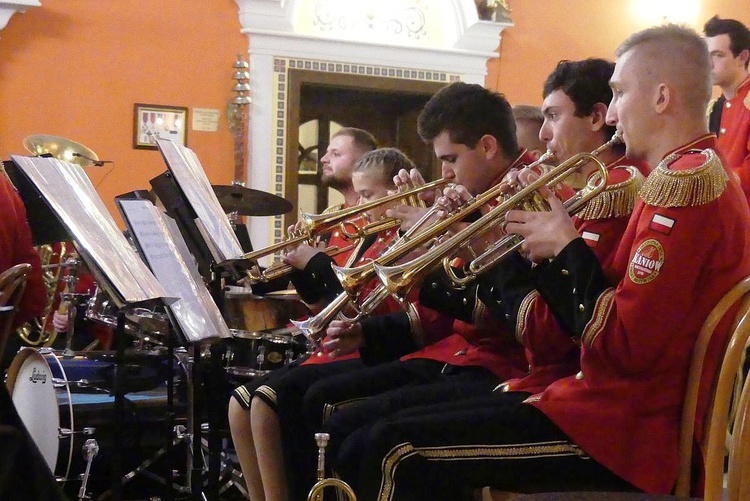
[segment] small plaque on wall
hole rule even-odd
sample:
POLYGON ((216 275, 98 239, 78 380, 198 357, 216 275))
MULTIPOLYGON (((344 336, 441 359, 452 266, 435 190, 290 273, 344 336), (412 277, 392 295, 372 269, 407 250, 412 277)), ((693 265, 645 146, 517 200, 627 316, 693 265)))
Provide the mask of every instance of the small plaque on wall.
POLYGON ((192 115, 192 130, 197 131, 215 132, 218 131, 218 127, 220 116, 220 111, 217 109, 193 108, 192 115))

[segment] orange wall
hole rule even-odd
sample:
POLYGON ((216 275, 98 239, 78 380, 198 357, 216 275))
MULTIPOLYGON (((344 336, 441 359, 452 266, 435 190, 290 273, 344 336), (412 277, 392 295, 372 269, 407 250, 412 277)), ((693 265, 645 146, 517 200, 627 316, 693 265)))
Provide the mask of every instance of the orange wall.
MULTIPOLYGON (((500 58, 489 62, 486 85, 505 94, 511 103, 541 104, 541 93, 544 80, 560 59, 576 60, 591 57, 601 57, 613 60, 615 49, 628 35, 658 22, 648 12, 639 16, 634 10, 634 3, 644 4, 643 0, 568 0, 564 1, 536 0, 510 0, 511 17, 515 25, 502 33, 500 58)), ((691 26, 700 31, 704 22, 716 13, 721 17, 737 19, 750 26, 750 0, 702 0, 697 21, 691 26)), ((651 4, 658 4, 660 0, 651 0, 651 4)))
MULTIPOLYGON (((148 188, 148 180, 166 169, 158 151, 132 149, 132 115, 135 102, 181 106, 217 109, 222 113, 218 132, 188 132, 188 146, 197 152, 213 184, 228 184, 233 177, 233 142, 226 123, 225 106, 233 96, 233 64, 237 54, 247 54, 247 38, 241 34, 237 6, 234 0, 189 1, 181 0, 140 1, 130 0, 41 0, 42 6, 14 15, 0 36, 0 154, 4 160, 14 153, 25 153, 22 142, 27 135, 40 133, 58 135, 83 143, 104 159, 115 161, 114 166, 86 169, 103 199, 115 215, 113 196, 130 190, 148 188)), ((541 103, 541 85, 558 60, 595 56, 612 58, 614 49, 630 33, 647 26, 631 14, 629 1, 597 0, 509 0, 515 25, 503 33, 501 58, 488 63, 487 86, 504 92, 512 103, 541 103)), ((704 0, 699 24, 715 13, 750 23, 750 0, 704 0)))
POLYGON ((152 2, 125 0, 41 0, 42 6, 14 15, 0 34, 0 153, 5 160, 12 154, 26 154, 22 141, 27 135, 39 133, 57 135, 77 141, 92 149, 102 159, 115 161, 100 168, 88 167, 87 172, 112 213, 117 214, 112 197, 131 190, 149 188, 148 180, 164 171, 166 167, 158 151, 132 149, 133 106, 136 102, 189 107, 209 108, 222 110, 218 132, 196 132, 188 129, 188 146, 197 153, 213 184, 228 184, 233 178, 233 141, 226 122, 226 105, 233 96, 233 67, 237 54, 247 54, 247 37, 241 34, 237 4, 232 0, 193 1, 167 0, 152 2))

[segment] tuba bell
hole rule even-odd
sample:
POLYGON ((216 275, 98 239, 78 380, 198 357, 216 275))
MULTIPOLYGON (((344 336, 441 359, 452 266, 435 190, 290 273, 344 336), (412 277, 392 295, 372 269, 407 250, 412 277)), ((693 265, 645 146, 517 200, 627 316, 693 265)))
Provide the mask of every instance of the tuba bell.
POLYGON ((25 343, 31 346, 50 346, 56 338, 56 332, 52 326, 51 317, 57 299, 61 275, 64 265, 67 250, 65 242, 60 242, 58 251, 50 244, 39 245, 36 249, 41 261, 43 280, 46 291, 46 305, 41 316, 33 319, 17 328, 16 332, 25 343))

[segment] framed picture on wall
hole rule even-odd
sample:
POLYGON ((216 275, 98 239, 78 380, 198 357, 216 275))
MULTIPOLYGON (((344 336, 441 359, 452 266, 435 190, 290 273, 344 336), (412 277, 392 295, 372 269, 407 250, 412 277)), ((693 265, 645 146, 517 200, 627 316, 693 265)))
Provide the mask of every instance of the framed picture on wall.
POLYGON ((157 149, 156 140, 160 138, 171 140, 186 147, 187 143, 187 131, 188 107, 168 106, 137 103, 134 106, 133 149, 157 149))

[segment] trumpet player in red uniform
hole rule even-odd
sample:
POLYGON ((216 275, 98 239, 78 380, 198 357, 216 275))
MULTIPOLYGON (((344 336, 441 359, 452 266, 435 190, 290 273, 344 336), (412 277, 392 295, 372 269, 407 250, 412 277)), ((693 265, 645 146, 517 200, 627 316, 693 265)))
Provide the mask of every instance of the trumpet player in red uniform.
MULTIPOLYGON (((480 283, 459 291, 453 288, 442 271, 432 274, 420 290, 419 312, 423 314, 428 307, 469 323, 485 325, 482 336, 467 339, 465 326, 446 339, 405 356, 398 361, 357 373, 350 381, 334 378, 320 382, 307 391, 305 411, 312 416, 320 415, 323 408, 336 410, 324 423, 323 429, 331 435, 329 450, 337 473, 356 484, 362 438, 376 421, 408 408, 488 394, 502 382, 508 381, 496 391, 513 391, 507 398, 536 393, 553 381, 578 371, 579 347, 561 327, 539 294, 534 292, 534 283, 529 276, 531 264, 516 254, 478 279, 480 283), (508 349, 495 340, 502 328, 513 332, 513 340, 525 349, 526 358, 522 375, 504 370, 508 349), (443 363, 439 376, 415 381, 405 378, 389 387, 381 381, 396 381, 392 376, 425 359, 443 363), (522 303, 504 304, 495 292, 495 281, 507 275, 507 267, 522 269, 514 277, 513 288, 529 292, 522 303), (463 366, 479 366, 488 371, 461 376, 463 366), (337 410, 337 402, 349 402, 356 397, 375 395, 337 410), (499 324, 494 331, 486 327, 499 324)), ((615 65, 599 58, 580 61, 561 61, 544 85, 543 123, 539 134, 556 161, 564 162, 578 154, 600 149, 613 136, 614 128, 605 124, 607 105, 612 95, 608 82, 615 65)), ((608 170, 607 187, 575 218, 577 230, 600 259, 610 265, 636 199, 643 177, 624 156, 622 144, 603 149, 598 155, 608 170)), ((566 178, 569 191, 583 189, 599 171, 591 161, 566 178)), ((469 194, 462 188, 456 188, 440 201, 447 204, 453 199, 467 200, 469 194)))
MULTIPOLYGON (((281 430, 295 427, 284 419, 294 420, 297 415, 292 411, 301 407, 301 399, 307 384, 327 374, 356 370, 363 365, 356 354, 341 360, 329 357, 327 353, 317 352, 310 357, 278 369, 265 377, 257 378, 233 391, 229 409, 229 420, 234 444, 236 448, 251 499, 258 500, 284 499, 288 498, 286 475, 294 476, 297 472, 295 467, 285 468, 281 452, 281 430)), ((385 197, 394 187, 392 179, 398 170, 414 168, 414 164, 401 152, 394 148, 380 148, 367 153, 356 162, 352 178, 353 185, 361 204, 385 197)), ((397 235, 396 229, 389 229, 365 238, 354 254, 351 264, 359 264, 377 257, 389 246, 397 235)), ((332 285, 322 291, 320 286, 310 288, 329 301, 333 295, 344 291, 333 275, 336 288, 332 285)), ((387 207, 377 207, 368 211, 367 217, 371 221, 379 221, 387 207)), ((395 303, 387 301, 379 307, 381 311, 398 308, 395 303)), ((328 271, 319 273, 318 280, 333 274, 328 257, 328 271)), ((323 261, 327 257, 319 253, 311 259, 323 261)), ((294 262, 298 257, 293 249, 289 262, 294 262)), ((316 268, 325 269, 319 262, 316 268)), ((307 254, 307 248, 302 253, 307 254)))
MULTIPOLYGON (((692 29, 666 24, 631 35, 618 49, 616 66, 610 82, 614 95, 607 113, 607 122, 617 127, 625 142, 627 156, 656 166, 648 176, 609 269, 605 268, 577 231, 561 202, 545 191, 551 212, 509 211, 505 231, 525 237, 522 252, 535 264, 536 289, 574 341, 581 344, 580 372, 553 382, 543 391, 515 404, 494 395, 407 411, 375 425, 368 433, 360 474, 361 500, 459 499, 461 492, 488 485, 508 491, 544 490, 632 490, 663 494, 671 492, 677 475, 679 427, 689 365, 697 335, 710 310, 723 295, 750 272, 750 214, 742 190, 715 152, 716 143, 705 124, 705 110, 710 94, 710 65, 705 43, 692 29)), ((721 361, 715 352, 707 358, 706 375, 721 361)), ((507 287, 502 301, 518 301, 520 297, 507 287)), ((695 430, 702 430, 701 417, 706 404, 703 394, 695 430)), ((727 336, 726 325, 711 342, 721 343, 727 336)))

